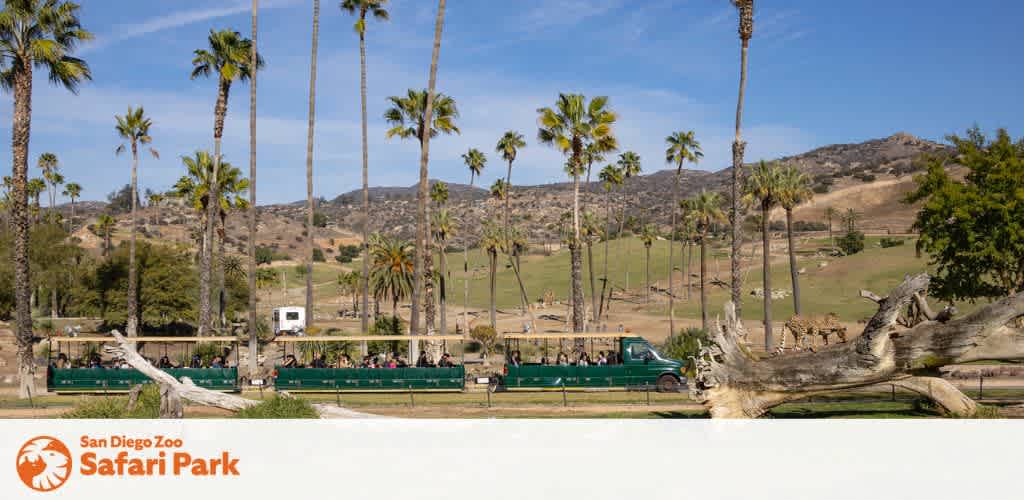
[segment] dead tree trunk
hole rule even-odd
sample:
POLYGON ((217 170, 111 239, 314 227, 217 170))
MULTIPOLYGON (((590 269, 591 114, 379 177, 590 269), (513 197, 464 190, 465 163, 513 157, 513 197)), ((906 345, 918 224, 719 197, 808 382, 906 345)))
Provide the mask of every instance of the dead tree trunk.
POLYGON ((828 347, 815 353, 809 352, 757 359, 741 341, 740 327, 732 303, 725 304, 725 323, 716 321, 710 345, 702 346, 699 356, 694 360, 696 375, 691 387, 691 397, 703 404, 713 418, 754 418, 781 404, 818 394, 885 383, 895 384, 928 397, 950 412, 969 416, 974 414, 976 405, 949 383, 937 378, 938 368, 950 364, 982 360, 1011 360, 1024 358, 1024 330, 1008 323, 1024 314, 1024 293, 1019 293, 993 303, 965 317, 944 322, 924 321, 911 328, 901 329, 896 325, 898 316, 930 282, 927 273, 905 278, 885 299, 866 292, 861 294, 878 302, 879 308, 857 340, 828 347))
MULTIPOLYGON (((186 377, 179 381, 166 372, 155 367, 136 351, 135 344, 137 338, 128 339, 115 330, 111 332, 117 344, 105 348, 107 352, 123 359, 130 365, 152 380, 160 386, 161 401, 160 412, 161 418, 182 418, 164 415, 181 414, 183 399, 200 405, 220 408, 230 411, 237 411, 260 404, 260 401, 247 399, 236 395, 221 393, 199 387, 186 377)), ((312 404, 313 408, 318 412, 321 418, 357 418, 378 417, 375 415, 354 411, 338 406, 323 404, 312 404)))

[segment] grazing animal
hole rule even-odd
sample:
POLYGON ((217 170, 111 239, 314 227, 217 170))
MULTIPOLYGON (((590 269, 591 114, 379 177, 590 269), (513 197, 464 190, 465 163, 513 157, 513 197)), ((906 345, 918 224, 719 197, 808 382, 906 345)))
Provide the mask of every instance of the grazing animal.
MULTIPOLYGON (((784 328, 790 331, 794 339, 794 350, 801 350, 809 343, 809 349, 814 351, 814 336, 821 336, 824 340, 824 344, 828 346, 830 334, 835 333, 844 344, 847 340, 847 329, 839 323, 836 313, 829 313, 822 317, 808 317, 796 315, 791 318, 785 323, 784 328)), ((784 351, 786 338, 784 331, 780 343, 779 352, 784 351)))

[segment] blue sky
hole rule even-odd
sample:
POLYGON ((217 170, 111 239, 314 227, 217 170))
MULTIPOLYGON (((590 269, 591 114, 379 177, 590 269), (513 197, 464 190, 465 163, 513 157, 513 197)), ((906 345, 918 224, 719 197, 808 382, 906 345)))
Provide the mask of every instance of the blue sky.
MULTIPOLYGON (((674 130, 693 129, 704 146, 705 159, 697 168, 717 170, 728 164, 737 88, 739 47, 734 10, 726 0, 449 0, 438 79, 439 90, 457 98, 462 134, 431 141, 431 176, 454 182, 469 181, 459 155, 472 146, 486 151, 491 159, 481 182, 488 186, 503 170, 492 148, 503 130, 518 129, 530 142, 517 161, 512 181, 524 185, 563 180, 563 158, 550 148, 536 144, 536 108, 551 105, 559 91, 609 96, 612 108, 621 115, 616 131, 623 148, 640 152, 646 173, 663 168, 663 138, 674 130)), ((1010 0, 931 0, 831 2, 804 0, 759 0, 750 58, 750 74, 744 121, 749 160, 797 153, 822 145, 881 137, 901 131, 936 140, 977 123, 987 130, 1005 126, 1018 137, 1024 127, 1024 102, 1018 89, 1024 75, 1018 21, 1024 17, 1024 5, 1010 0)), ((36 79, 30 167, 42 151, 59 155, 66 178, 84 184, 84 199, 100 199, 129 179, 130 158, 115 156, 114 115, 141 104, 154 121, 152 136, 162 159, 143 158, 139 186, 165 190, 184 172, 179 158, 197 149, 212 149, 212 111, 216 88, 211 80, 189 81, 192 50, 205 46, 209 28, 230 28, 249 33, 249 0, 163 0, 157 1, 83 0, 82 23, 98 37, 79 53, 91 63, 94 79, 76 96, 49 86, 41 73, 36 79)), ((259 81, 259 203, 291 202, 305 197, 305 156, 311 0, 262 0, 259 47, 268 64, 259 81)), ((368 40, 371 185, 411 185, 417 179, 418 147, 411 141, 385 140, 385 97, 426 86, 436 1, 391 0, 391 22, 370 22, 368 40)), ((361 185, 358 41, 351 28, 353 20, 332 0, 322 2, 315 160, 315 195, 330 198, 361 185)), ((234 85, 224 143, 226 159, 248 172, 248 84, 234 85)), ((0 133, 10 135, 10 95, 0 110, 0 133)), ((9 141, 2 141, 0 155, 10 159, 9 141)))

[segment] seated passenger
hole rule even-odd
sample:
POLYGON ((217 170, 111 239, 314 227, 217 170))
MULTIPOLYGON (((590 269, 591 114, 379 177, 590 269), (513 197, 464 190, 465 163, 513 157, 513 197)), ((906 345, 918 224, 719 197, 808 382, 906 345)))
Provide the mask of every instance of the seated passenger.
POLYGON ((421 368, 430 366, 429 358, 428 354, 424 351, 420 355, 415 366, 421 368))
POLYGON ((171 362, 166 354, 159 359, 157 367, 163 369, 167 369, 172 368, 171 362))
POLYGON ((214 357, 211 362, 210 368, 224 368, 223 358, 222 360, 221 356, 214 356, 214 357))
POLYGON ((352 361, 350 357, 349 357, 347 353, 343 353, 339 356, 336 367, 339 368, 350 368, 352 365, 352 361))
POLYGON ((511 352, 509 362, 513 366, 517 367, 521 366, 521 358, 520 353, 517 349, 511 352))
POLYGON ((449 368, 457 366, 454 361, 453 357, 448 353, 444 353, 441 358, 441 361, 439 362, 439 366, 449 368))
POLYGON ((396 352, 395 356, 398 368, 405 368, 409 366, 408 361, 403 357, 397 353, 396 352))
POLYGON ((322 356, 319 352, 313 353, 313 358, 310 367, 315 368, 326 368, 326 364, 322 356))
POLYGON ((596 361, 596 365, 599 366, 607 365, 608 364, 608 360, 606 356, 605 351, 599 351, 598 357, 596 361))
POLYGON ((57 358, 55 362, 54 367, 60 369, 66 368, 70 367, 67 356, 64 353, 60 353, 57 358))
POLYGON ((294 355, 288 353, 285 357, 282 367, 287 368, 297 368, 297 360, 294 355))
POLYGON ((194 354, 191 359, 191 360, 189 364, 189 368, 202 368, 202 361, 201 357, 197 354, 194 354))
POLYGON ((562 352, 560 352, 557 357, 556 360, 556 364, 562 366, 567 366, 571 363, 569 363, 569 359, 566 353, 562 352))
POLYGON ((580 366, 587 366, 591 364, 590 359, 588 353, 584 352, 582 352, 579 357, 577 361, 577 365, 580 366))

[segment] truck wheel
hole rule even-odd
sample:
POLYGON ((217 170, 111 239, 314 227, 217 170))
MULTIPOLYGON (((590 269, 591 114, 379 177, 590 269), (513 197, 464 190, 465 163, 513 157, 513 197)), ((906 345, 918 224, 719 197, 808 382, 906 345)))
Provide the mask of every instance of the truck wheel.
POLYGON ((658 392, 678 392, 681 384, 678 378, 670 374, 664 374, 657 379, 657 384, 656 384, 658 392))

